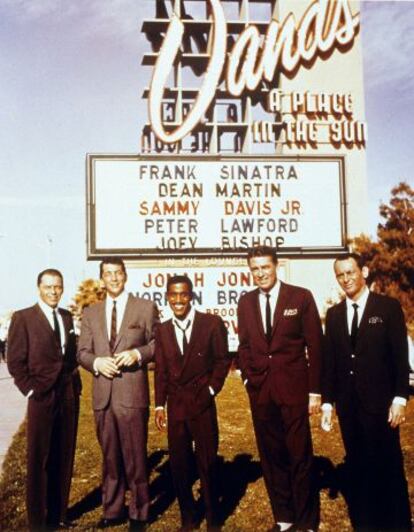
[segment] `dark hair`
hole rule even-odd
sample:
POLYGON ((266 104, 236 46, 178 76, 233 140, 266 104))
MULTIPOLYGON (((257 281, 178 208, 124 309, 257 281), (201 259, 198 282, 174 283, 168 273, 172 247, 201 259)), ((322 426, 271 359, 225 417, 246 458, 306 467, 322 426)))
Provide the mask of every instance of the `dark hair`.
POLYGON ((272 247, 263 245, 264 246, 256 246, 252 248, 250 248, 248 252, 247 257, 249 263, 251 259, 255 257, 271 257, 273 263, 276 265, 278 261, 277 254, 276 250, 272 247))
POLYGON ((167 293, 168 293, 171 286, 172 285, 181 283, 186 284, 188 288, 191 295, 192 295, 193 291, 193 284, 190 278, 185 275, 174 275, 170 277, 169 277, 167 281, 167 293))
POLYGON ((354 259, 359 269, 362 270, 363 267, 366 266, 365 260, 363 259, 361 255, 357 254, 358 253, 349 252, 335 257, 334 265, 334 267, 337 262, 352 259, 354 259))
POLYGON ((126 274, 126 268, 124 262, 121 258, 117 257, 105 257, 100 263, 99 269, 100 277, 101 278, 102 278, 103 272, 103 266, 108 264, 117 265, 121 266, 123 273, 126 274))
POLYGON ((41 286, 40 285, 42 281, 42 277, 45 275, 50 275, 58 277, 61 279, 63 286, 63 276, 59 270, 53 268, 49 268, 40 272, 37 277, 37 286, 41 286))

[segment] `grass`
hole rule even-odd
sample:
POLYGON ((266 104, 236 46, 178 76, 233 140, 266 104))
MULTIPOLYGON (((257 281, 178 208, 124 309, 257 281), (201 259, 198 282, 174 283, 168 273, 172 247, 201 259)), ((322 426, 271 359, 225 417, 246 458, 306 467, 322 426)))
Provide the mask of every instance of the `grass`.
MULTIPOLYGON (((232 372, 228 377, 224 388, 217 400, 220 431, 220 468, 222 507, 227 517, 223 529, 230 532, 245 531, 265 532, 272 524, 272 516, 258 460, 247 397, 238 376, 232 372)), ((91 530, 101 516, 100 495, 101 465, 101 453, 95 434, 95 428, 91 405, 91 376, 83 371, 82 375, 84 386, 81 407, 74 475, 71 488, 70 515, 77 523, 76 530, 91 530)), ((321 532, 351 531, 345 502, 341 494, 336 493, 331 484, 333 468, 342 462, 343 450, 336 420, 332 432, 325 434, 319 428, 319 415, 311 419, 315 454, 320 472, 321 496, 321 532)), ((167 459, 167 445, 166 436, 155 429, 153 415, 150 416, 148 449, 152 503, 150 532, 170 532, 178 528, 180 523, 178 506, 173 494, 167 459)), ((26 530, 25 494, 25 425, 24 422, 14 438, 3 465, 3 472, 0 482, 0 530, 26 530)), ((407 422, 403 427, 401 433, 412 506, 414 501, 414 401, 408 405, 407 422)), ((113 530, 126 530, 125 525, 113 530)), ((201 528, 205 530, 205 521, 201 528)))

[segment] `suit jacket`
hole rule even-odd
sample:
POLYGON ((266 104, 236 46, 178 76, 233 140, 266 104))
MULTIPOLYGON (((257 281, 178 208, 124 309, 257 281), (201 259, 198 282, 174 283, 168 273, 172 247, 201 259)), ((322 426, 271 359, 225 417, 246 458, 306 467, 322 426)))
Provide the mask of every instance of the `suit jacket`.
MULTIPOLYGON (((154 327, 158 320, 158 311, 156 305, 150 301, 129 295, 123 318, 115 344, 115 354, 126 350, 138 348, 141 355, 141 365, 137 364, 129 368, 123 369, 121 374, 113 379, 109 379, 101 375, 94 375, 93 388, 93 409, 98 410, 105 409, 110 399, 115 403, 131 408, 138 408, 149 407, 149 395, 147 371, 147 363, 153 359, 154 351, 154 327)), ((105 309, 105 301, 93 305, 85 309, 82 319, 81 333, 79 341, 78 358, 80 364, 89 371, 94 373, 93 364, 96 357, 103 357, 112 356, 109 343, 107 323, 105 309)))
POLYGON ((215 395, 220 391, 224 383, 231 361, 228 354, 227 331, 221 318, 209 314, 196 312, 186 355, 182 355, 176 339, 173 323, 171 319, 159 325, 156 334, 156 341, 155 358, 156 362, 155 375, 155 402, 157 406, 164 406, 167 401, 169 416, 173 416, 177 419, 192 418, 204 411, 214 400, 209 390, 209 385, 214 391, 215 395))
POLYGON ((65 333, 65 354, 62 356, 62 350, 57 341, 54 332, 40 306, 37 304, 29 308, 17 311, 13 315, 8 336, 8 343, 7 362, 10 373, 14 378, 15 384, 25 396, 31 390, 38 395, 47 393, 56 383, 63 370, 65 374, 73 373, 77 390, 80 391, 80 382, 77 369, 76 352, 76 337, 74 332, 72 316, 68 311, 60 308, 58 309, 63 321, 65 333))
POLYGON ((323 388, 323 402, 336 403, 338 412, 347 407, 350 395, 355 390, 367 411, 377 413, 387 410, 395 396, 408 397, 409 389, 409 373, 407 335, 404 316, 399 302, 392 298, 370 292, 359 326, 355 351, 353 354, 349 335, 345 300, 329 309, 327 313, 326 322, 323 388))
POLYGON ((322 331, 320 319, 312 294, 306 289, 286 284, 282 281, 274 315, 271 342, 267 341, 263 325, 259 301, 259 288, 240 297, 238 308, 238 326, 239 340, 238 359, 243 378, 248 380, 247 386, 249 391, 259 390, 266 380, 272 386, 281 402, 288 405, 307 403, 309 392, 320 393, 320 385, 322 331))

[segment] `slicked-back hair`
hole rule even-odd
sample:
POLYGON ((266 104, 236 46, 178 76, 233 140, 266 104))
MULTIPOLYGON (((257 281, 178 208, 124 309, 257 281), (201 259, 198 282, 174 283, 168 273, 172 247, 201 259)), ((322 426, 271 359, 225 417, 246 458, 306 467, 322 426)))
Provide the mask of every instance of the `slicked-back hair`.
POLYGON ((365 260, 360 255, 352 252, 340 255, 338 255, 335 259, 334 264, 334 268, 337 263, 338 262, 351 259, 354 259, 359 269, 362 270, 363 267, 366 266, 365 260))
POLYGON ((60 278, 62 282, 62 287, 64 282, 62 273, 58 270, 53 268, 47 268, 39 273, 37 277, 37 286, 41 286, 40 285, 42 281, 42 276, 47 275, 55 276, 60 278))
POLYGON ((186 284, 191 295, 192 297, 193 291, 193 284, 190 278, 184 275, 175 275, 170 277, 169 277, 167 281, 167 288, 166 286, 167 294, 169 291, 171 286, 177 284, 181 283, 186 284))
POLYGON ((252 258, 259 257, 271 257, 272 261, 275 265, 278 263, 277 253, 275 249, 269 246, 268 246, 262 245, 264 246, 256 246, 252 248, 250 248, 247 255, 247 258, 248 264, 252 258))
POLYGON ((99 269, 100 277, 101 279, 103 275, 103 266, 108 264, 117 265, 121 266, 123 272, 126 276, 126 268, 124 262, 121 258, 117 257, 105 257, 100 263, 99 269))

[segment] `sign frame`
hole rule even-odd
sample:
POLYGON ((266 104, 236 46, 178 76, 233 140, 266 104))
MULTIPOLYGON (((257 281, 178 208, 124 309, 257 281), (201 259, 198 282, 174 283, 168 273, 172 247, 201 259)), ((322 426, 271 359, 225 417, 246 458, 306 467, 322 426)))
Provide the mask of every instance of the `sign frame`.
POLYGON ((96 203, 96 185, 95 162, 100 161, 134 161, 179 163, 203 161, 230 162, 244 161, 249 162, 277 162, 286 163, 321 162, 326 161, 339 163, 338 184, 340 210, 338 214, 341 234, 340 239, 342 243, 338 246, 300 247, 282 247, 278 249, 278 255, 282 258, 331 258, 348 251, 347 244, 347 207, 345 179, 345 155, 246 155, 242 154, 226 155, 212 155, 154 154, 100 154, 88 153, 86 157, 86 220, 87 232, 86 236, 87 252, 87 260, 100 260, 105 256, 121 257, 127 260, 152 260, 185 259, 193 258, 202 259, 208 259, 215 258, 220 259, 245 257, 247 249, 197 248, 193 250, 165 250, 130 248, 97 248, 96 203))

